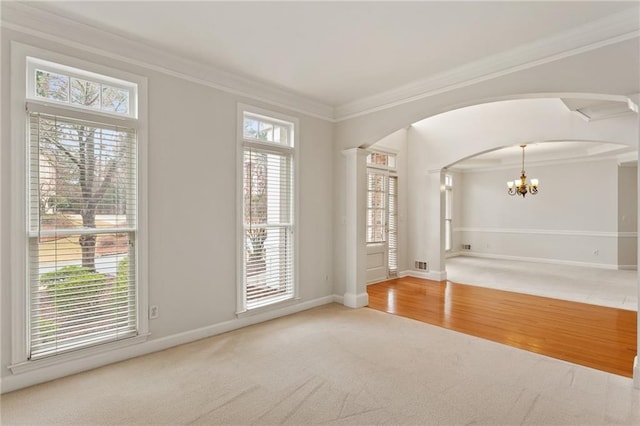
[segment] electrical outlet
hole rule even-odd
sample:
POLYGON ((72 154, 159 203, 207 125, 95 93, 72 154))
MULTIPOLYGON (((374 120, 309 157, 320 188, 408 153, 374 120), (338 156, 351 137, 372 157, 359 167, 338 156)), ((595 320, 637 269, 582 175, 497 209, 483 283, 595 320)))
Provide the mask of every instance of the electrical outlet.
POLYGON ((149 309, 149 319, 154 319, 158 318, 159 314, 159 310, 157 305, 151 305, 149 309))

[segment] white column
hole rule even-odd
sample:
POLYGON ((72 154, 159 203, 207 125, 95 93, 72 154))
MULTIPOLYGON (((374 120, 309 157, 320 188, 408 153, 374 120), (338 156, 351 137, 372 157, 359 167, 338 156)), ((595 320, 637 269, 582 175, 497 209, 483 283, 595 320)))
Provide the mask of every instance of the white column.
POLYGON ((344 305, 353 308, 362 307, 368 305, 368 295, 366 289, 366 243, 365 239, 366 223, 366 161, 367 151, 359 148, 343 150, 346 165, 345 184, 345 230, 346 250, 345 269, 346 273, 345 284, 344 305))
POLYGON ((445 232, 444 215, 445 213, 444 174, 442 170, 434 170, 427 173, 427 221, 426 232, 427 252, 429 264, 428 278, 434 280, 439 281, 446 280, 446 276, 444 251, 444 240, 445 232))

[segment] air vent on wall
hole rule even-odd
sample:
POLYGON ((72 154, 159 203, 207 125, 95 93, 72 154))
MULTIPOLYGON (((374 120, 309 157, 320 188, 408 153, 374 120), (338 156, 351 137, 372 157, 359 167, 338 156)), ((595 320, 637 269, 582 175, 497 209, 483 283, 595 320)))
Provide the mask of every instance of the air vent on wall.
POLYGON ((425 261, 415 261, 415 269, 427 271, 428 269, 428 263, 425 261))

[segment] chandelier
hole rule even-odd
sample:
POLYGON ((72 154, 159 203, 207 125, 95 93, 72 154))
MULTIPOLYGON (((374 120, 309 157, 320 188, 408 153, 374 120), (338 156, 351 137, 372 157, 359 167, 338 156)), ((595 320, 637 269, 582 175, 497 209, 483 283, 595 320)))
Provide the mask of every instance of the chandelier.
POLYGON ((538 179, 531 179, 531 184, 527 183, 527 179, 524 168, 524 164, 525 150, 526 144, 520 145, 522 149, 522 170, 520 179, 512 181, 507 182, 508 188, 508 194, 512 196, 517 194, 522 196, 524 198, 528 192, 534 195, 538 193, 538 179))

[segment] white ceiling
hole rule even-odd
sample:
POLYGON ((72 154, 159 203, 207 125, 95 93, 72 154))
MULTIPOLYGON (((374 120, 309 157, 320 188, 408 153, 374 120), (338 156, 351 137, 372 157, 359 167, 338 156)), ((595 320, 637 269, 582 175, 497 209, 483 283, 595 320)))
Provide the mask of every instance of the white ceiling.
POLYGON ((319 2, 98 2, 94 1, 76 2, 57 1, 30 4, 49 11, 201 63, 281 87, 331 106, 338 106, 437 75, 487 56, 509 51, 540 39, 555 35, 629 8, 638 8, 638 2, 319 2))

